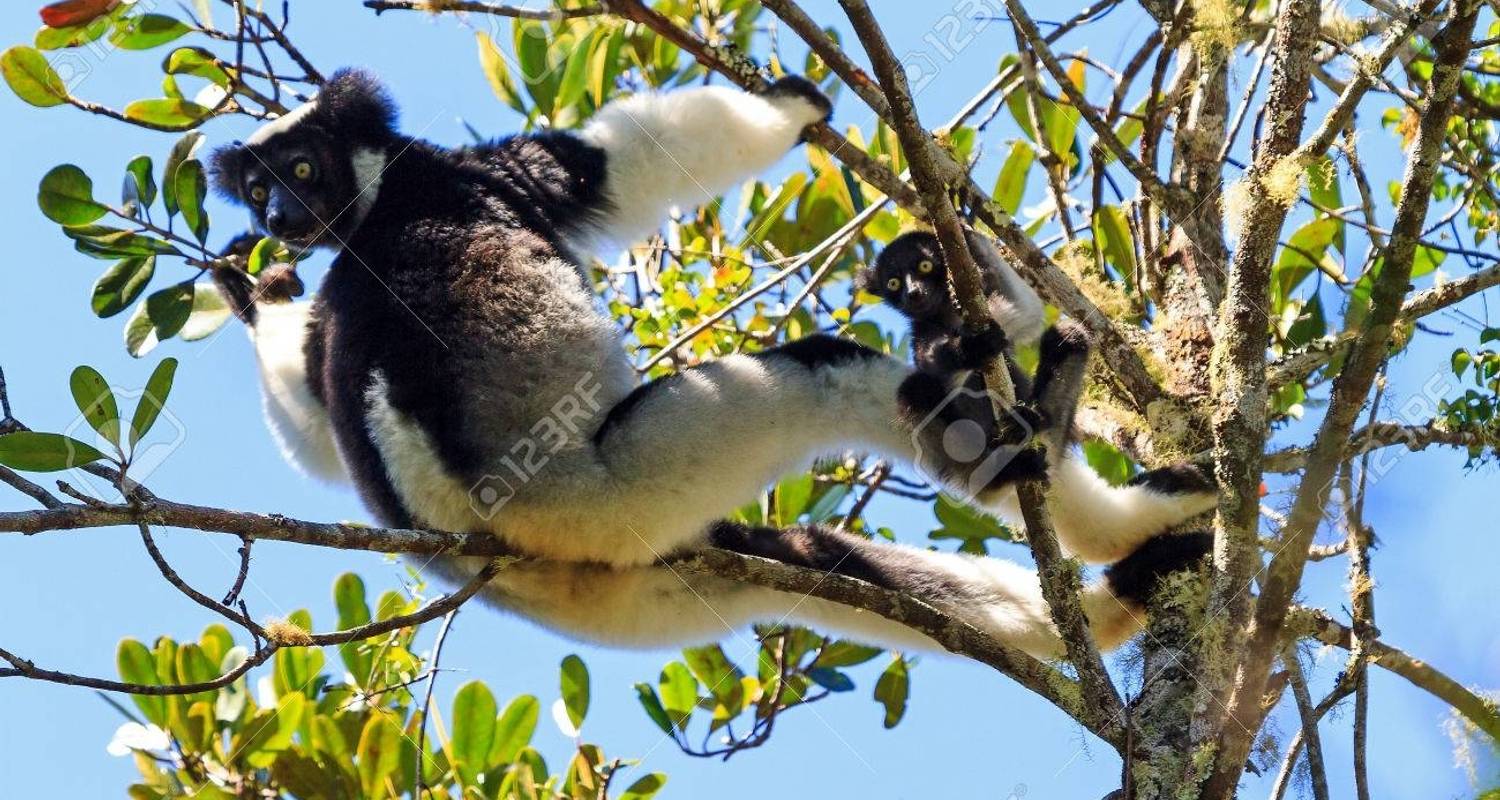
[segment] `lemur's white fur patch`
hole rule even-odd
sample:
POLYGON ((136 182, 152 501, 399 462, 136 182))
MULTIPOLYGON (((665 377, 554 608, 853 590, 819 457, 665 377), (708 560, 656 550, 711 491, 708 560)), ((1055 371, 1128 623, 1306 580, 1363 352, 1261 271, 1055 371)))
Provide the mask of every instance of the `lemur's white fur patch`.
POLYGON ((263 125, 254 132, 244 143, 253 146, 261 144, 278 134, 289 130, 316 107, 316 100, 314 99, 263 125))
POLYGON ((263 409, 274 438, 286 459, 307 474, 333 482, 346 483, 348 478, 333 438, 331 423, 327 411, 312 394, 307 383, 306 365, 303 347, 312 303, 259 303, 257 307, 257 321, 250 333, 257 357, 263 393, 263 409))
POLYGON ((360 148, 353 151, 351 160, 357 194, 350 207, 345 213, 354 215, 352 222, 356 225, 361 221, 373 206, 379 192, 382 175, 388 163, 387 155, 382 151, 365 148, 360 148))
POLYGON ((471 509, 468 488, 446 470, 429 436, 423 429, 392 406, 388 397, 388 384, 384 375, 376 372, 366 395, 366 421, 390 480, 408 511, 424 525, 447 531, 468 531, 474 529, 477 518, 471 509))
MULTIPOLYGON (((1167 494, 1142 485, 1112 487, 1078 455, 1070 452, 1049 470, 1052 491, 1048 496, 1048 507, 1059 542, 1065 554, 1078 557, 1087 563, 1112 563, 1126 557, 1146 541, 1197 515, 1213 509, 1217 499, 1213 492, 1167 494)), ((1007 488, 986 505, 1011 522, 1020 523, 1021 514, 1015 489, 1007 488)))
POLYGON ((760 96, 723 86, 708 86, 663 93, 643 93, 609 103, 593 117, 582 133, 584 139, 608 152, 606 190, 615 210, 602 233, 615 244, 629 244, 659 225, 663 210, 674 205, 694 207, 710 200, 736 182, 772 166, 795 145, 802 129, 822 118, 822 112, 804 98, 790 95, 760 96))

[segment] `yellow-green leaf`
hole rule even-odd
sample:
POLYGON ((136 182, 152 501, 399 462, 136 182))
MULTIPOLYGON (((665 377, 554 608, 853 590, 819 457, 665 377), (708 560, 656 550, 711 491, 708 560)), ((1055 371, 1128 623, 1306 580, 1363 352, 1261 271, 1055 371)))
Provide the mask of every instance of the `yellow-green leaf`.
POLYGON ((65 83, 40 52, 34 48, 20 45, 9 48, 0 57, 0 73, 18 97, 33 106, 44 107, 56 106, 67 102, 69 94, 65 83))

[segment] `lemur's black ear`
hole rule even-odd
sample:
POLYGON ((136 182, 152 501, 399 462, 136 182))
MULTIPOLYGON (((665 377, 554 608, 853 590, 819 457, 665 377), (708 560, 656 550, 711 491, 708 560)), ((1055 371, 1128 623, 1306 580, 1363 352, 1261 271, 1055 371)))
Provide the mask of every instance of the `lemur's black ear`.
POLYGON ((869 293, 875 293, 872 287, 875 283, 877 269, 876 264, 872 262, 861 269, 854 275, 854 285, 855 289, 869 293))
POLYGON ((209 158, 209 172, 211 183, 215 191, 227 200, 243 205, 241 180, 246 152, 245 146, 239 141, 214 149, 209 158))
POLYGON ((398 113, 395 104, 381 82, 369 72, 356 69, 342 69, 332 75, 316 98, 316 112, 326 126, 353 141, 361 143, 379 143, 395 135, 398 113))

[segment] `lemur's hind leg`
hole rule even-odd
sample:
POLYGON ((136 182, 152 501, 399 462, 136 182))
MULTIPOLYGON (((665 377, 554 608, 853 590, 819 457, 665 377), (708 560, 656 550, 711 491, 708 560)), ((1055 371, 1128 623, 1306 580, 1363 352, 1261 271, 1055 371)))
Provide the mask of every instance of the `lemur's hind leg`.
POLYGON ((962 465, 943 460, 939 431, 913 426, 897 392, 908 380, 929 386, 927 394, 944 394, 940 377, 912 373, 908 365, 848 340, 818 334, 758 354, 729 356, 644 385, 615 405, 591 436, 591 447, 570 457, 581 459, 568 469, 543 470, 505 510, 497 530, 533 523, 579 530, 579 534, 556 535, 561 557, 588 558, 588 532, 611 527, 624 533, 623 546, 640 545, 637 561, 648 564, 657 556, 694 543, 708 525, 736 507, 753 501, 764 487, 781 476, 808 466, 817 456, 863 448, 909 463, 923 452, 932 458, 933 475, 962 493, 962 465), (597 519, 597 509, 607 509, 605 521, 597 519))
MULTIPOLYGON (((861 580, 925 600, 1007 643, 1040 658, 1060 657, 1064 649, 1056 633, 1036 573, 1006 560, 930 551, 883 543, 813 525, 778 530, 722 521, 710 529, 711 546, 861 580)), ((1145 605, 1167 574, 1195 567, 1212 546, 1212 536, 1201 533, 1156 537, 1105 572, 1104 579, 1083 588, 1082 602, 1098 645, 1112 650, 1140 629, 1145 620, 1145 605)), ((902 647, 901 628, 875 615, 827 602, 795 604, 783 619, 830 626, 865 641, 902 647)))

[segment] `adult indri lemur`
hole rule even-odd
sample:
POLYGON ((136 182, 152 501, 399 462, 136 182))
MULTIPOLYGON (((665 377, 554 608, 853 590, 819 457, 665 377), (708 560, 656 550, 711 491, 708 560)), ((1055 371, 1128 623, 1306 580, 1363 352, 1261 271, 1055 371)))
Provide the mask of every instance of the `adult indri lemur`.
MULTIPOLYGON (((953 378, 919 371, 847 340, 815 335, 762 353, 727 357, 639 387, 614 322, 596 306, 582 258, 597 243, 628 243, 657 226, 671 206, 701 203, 772 164, 798 143, 803 127, 827 118, 831 103, 807 80, 785 77, 759 96, 715 86, 633 96, 607 104, 580 133, 543 132, 455 151, 398 134, 395 108, 373 77, 345 70, 332 77, 315 100, 213 156, 214 181, 224 194, 249 206, 258 228, 301 247, 328 246, 339 252, 313 303, 256 302, 252 329, 271 427, 288 457, 316 476, 350 480, 381 523, 492 533, 535 558, 506 569, 486 592, 489 601, 572 636, 619 645, 699 644, 751 621, 801 620, 889 646, 934 646, 930 640, 895 623, 835 604, 714 578, 680 577, 658 564, 661 557, 712 544, 853 575, 922 595, 1016 646, 1045 657, 1061 651, 1034 573, 1014 563, 884 545, 814 527, 756 531, 720 520, 782 474, 804 467, 817 455, 857 446, 910 461, 918 448, 941 448, 911 421, 927 409, 902 407, 897 392, 953 378)), ((1114 646, 1140 627, 1139 601, 1163 571, 1182 567, 1204 552, 1198 538, 1152 538, 1167 527, 1157 514, 1111 520, 1109 539, 1129 558, 1085 593, 1084 603, 1102 646, 1114 646)), ((1096 501, 1130 513, 1150 505, 1151 490, 1137 487, 1123 503, 1104 491, 1096 501)), ((1087 553, 1092 530, 1074 525, 1065 533, 1074 552, 1087 553)), ((452 578, 474 574, 476 560, 446 559, 441 566, 452 578)))

